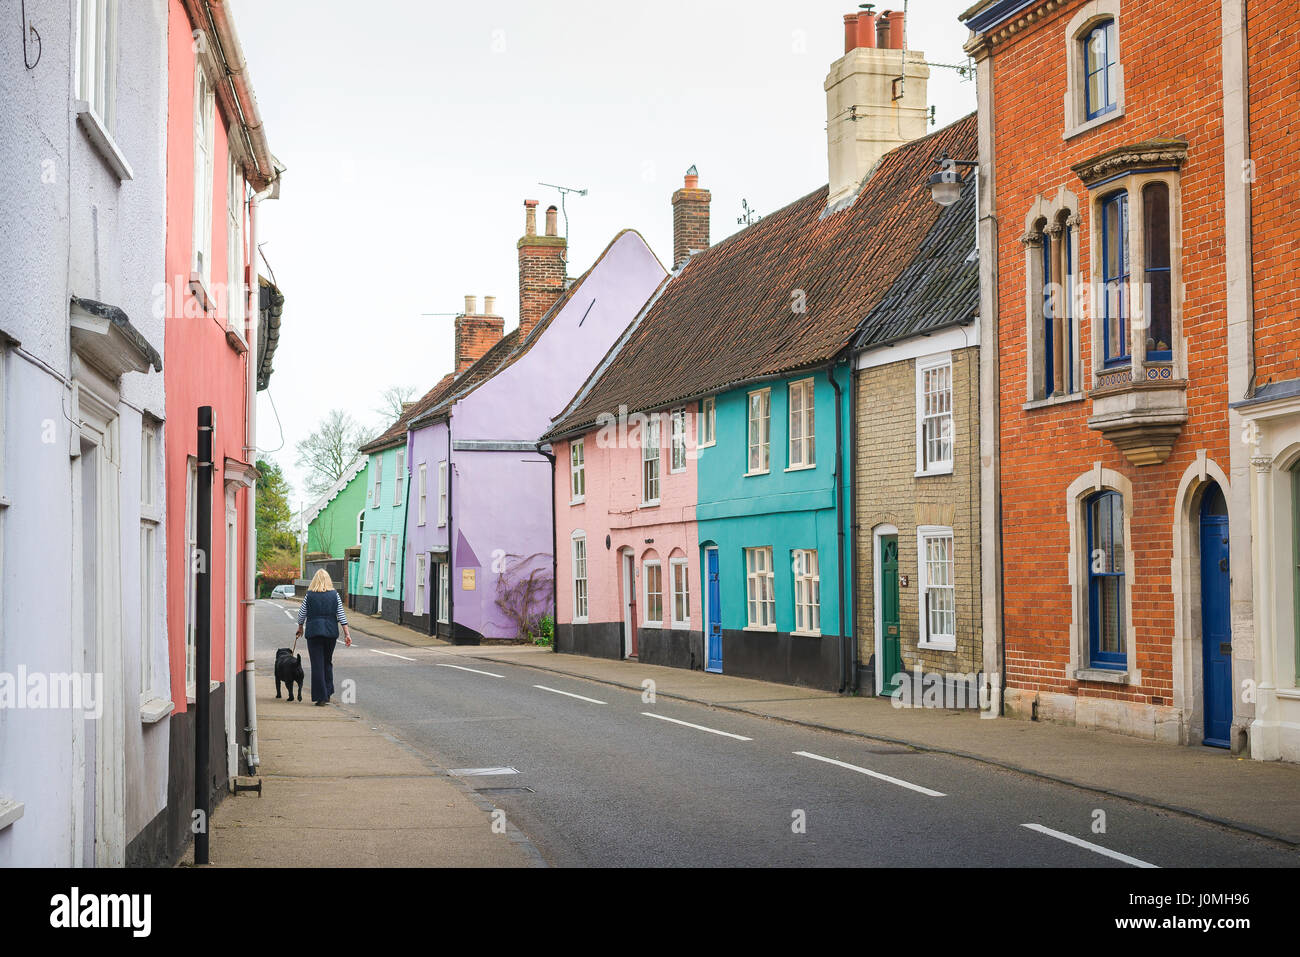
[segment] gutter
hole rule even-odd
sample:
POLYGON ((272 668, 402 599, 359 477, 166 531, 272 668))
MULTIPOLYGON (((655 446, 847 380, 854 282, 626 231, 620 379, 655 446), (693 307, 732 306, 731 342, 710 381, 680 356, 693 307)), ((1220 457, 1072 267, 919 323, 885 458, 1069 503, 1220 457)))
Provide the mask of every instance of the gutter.
POLYGON ((249 144, 250 152, 257 168, 257 178, 250 177, 257 192, 272 186, 278 178, 267 140, 263 123, 252 87, 247 67, 227 5, 228 0, 203 0, 203 5, 218 42, 219 50, 249 144))

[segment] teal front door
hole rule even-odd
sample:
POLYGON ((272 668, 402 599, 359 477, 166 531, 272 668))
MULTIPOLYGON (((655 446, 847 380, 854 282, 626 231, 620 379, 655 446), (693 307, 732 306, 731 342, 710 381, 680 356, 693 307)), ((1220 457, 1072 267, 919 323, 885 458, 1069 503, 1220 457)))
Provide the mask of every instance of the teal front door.
POLYGON ((903 673, 901 650, 901 626, 899 606, 899 579, 898 540, 896 535, 887 535, 880 538, 880 590, 881 644, 877 658, 882 677, 881 682, 882 693, 888 695, 894 690, 896 677, 903 673))

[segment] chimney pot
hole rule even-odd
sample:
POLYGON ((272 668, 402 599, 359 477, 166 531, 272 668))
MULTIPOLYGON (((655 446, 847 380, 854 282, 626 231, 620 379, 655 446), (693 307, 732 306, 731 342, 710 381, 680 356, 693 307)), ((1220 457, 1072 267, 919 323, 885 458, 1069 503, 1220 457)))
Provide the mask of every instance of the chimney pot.
POLYGON ((905 50, 904 29, 904 13, 901 11, 895 11, 891 16, 889 21, 890 33, 890 49, 905 50))
POLYGON ((546 236, 552 237, 557 236, 557 218, 558 210, 556 206, 552 205, 546 211, 546 236))
POLYGON ((477 297, 472 295, 465 295, 465 305, 464 314, 470 316, 477 315, 477 297))
POLYGON ((846 55, 858 46, 858 14, 848 14, 844 16, 845 42, 845 51, 846 55))
POLYGON ((526 217, 525 236, 536 236, 536 208, 538 204, 538 200, 525 200, 524 203, 526 210, 526 217))
POLYGON ((875 48, 877 44, 877 15, 872 12, 863 12, 858 15, 857 25, 856 48, 875 48))
POLYGON ((699 177, 697 167, 693 165, 686 171, 684 178, 684 188, 689 189, 697 189, 699 185, 699 177))
POLYGON ((484 296, 484 307, 483 314, 487 316, 496 316, 495 309, 496 296, 484 296))
POLYGON ((876 46, 882 49, 887 49, 891 48, 891 26, 894 13, 890 11, 885 11, 876 19, 876 46))

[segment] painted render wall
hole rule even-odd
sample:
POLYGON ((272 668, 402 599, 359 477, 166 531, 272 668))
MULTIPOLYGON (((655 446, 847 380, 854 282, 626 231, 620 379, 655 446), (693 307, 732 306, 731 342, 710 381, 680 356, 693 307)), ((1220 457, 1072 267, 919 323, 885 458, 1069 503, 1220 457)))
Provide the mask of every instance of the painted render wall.
MULTIPOLYGON (((702 450, 699 468, 698 534, 701 549, 712 544, 718 546, 723 638, 723 672, 789 683, 837 689, 839 682, 839 624, 840 578, 834 477, 835 447, 835 393, 824 371, 756 384, 720 394, 716 401, 716 446, 702 450), (748 631, 745 548, 771 546, 774 570, 776 633, 748 631), (814 400, 815 469, 786 471, 789 459, 788 385, 810 377, 815 379, 814 400), (819 556, 821 637, 794 636, 793 549, 815 549, 819 556), (768 474, 747 476, 749 392, 771 387, 771 468, 768 474)), ((835 377, 842 390, 842 414, 844 513, 848 524, 851 449, 849 372, 846 363, 835 367, 835 377)), ((846 596, 845 629, 852 628, 852 595, 846 596)), ((849 539, 845 539, 845 561, 851 563, 849 539)))
POLYGON ((343 559, 345 549, 357 546, 357 517, 368 505, 366 494, 368 488, 369 468, 364 466, 334 499, 330 501, 309 526, 307 548, 308 553, 326 552, 333 558, 343 559))
MULTIPOLYGON (((12 503, 0 511, 0 672, 81 673, 85 662, 76 654, 87 634, 71 613, 84 578, 74 566, 73 483, 70 377, 69 299, 74 295, 118 305, 156 350, 163 350, 163 318, 152 308, 163 256, 166 17, 164 0, 121 5, 118 24, 117 117, 113 135, 132 167, 134 178, 121 183, 78 124, 73 105, 74 4, 43 4, 28 12, 40 23, 44 50, 37 68, 27 71, 19 39, 0 45, 0 181, 0 330, 22 344, 1 350, 5 378, 0 404, 0 496, 12 503)), ((123 837, 128 842, 162 809, 166 798, 167 733, 164 725, 142 726, 139 713, 140 673, 139 541, 141 408, 162 419, 163 376, 152 371, 123 376, 117 422, 119 573, 122 655, 117 692, 121 707, 111 723, 128 788, 123 837)), ((0 798, 24 803, 23 817, 0 832, 0 867, 81 864, 81 846, 74 846, 76 807, 85 807, 72 744, 95 725, 72 710, 0 710, 0 798)), ((161 636, 154 650, 154 666, 166 673, 168 651, 161 636)), ((161 605, 153 617, 157 635, 165 634, 161 605)))
POLYGON ((406 452, 406 444, 370 453, 366 472, 367 476, 365 517, 356 607, 365 614, 374 614, 381 610, 384 617, 396 621, 401 608, 400 579, 403 573, 404 527, 409 486, 409 476, 404 467, 403 489, 400 499, 395 502, 398 451, 406 452), (397 583, 388 588, 389 571, 383 561, 388 552, 376 539, 377 559, 373 583, 367 585, 366 576, 372 534, 397 537, 397 583), (371 492, 377 460, 381 460, 380 494, 377 506, 372 503, 371 492))
MULTIPOLYGON (((535 452, 454 450, 459 442, 536 442, 605 355, 666 275, 662 266, 638 233, 625 229, 610 244, 526 353, 452 406, 450 417, 452 441, 452 512, 449 530, 416 529, 409 557, 447 543, 447 532, 453 541, 451 584, 456 627, 490 638, 516 638, 517 626, 496 606, 501 570, 514 568, 517 560, 532 557, 534 563, 549 567, 552 547, 550 471, 548 459, 535 452), (475 569, 474 590, 468 592, 462 570, 475 569)), ((407 607, 414 599, 413 575, 408 573, 407 607)), ((537 607, 537 615, 548 611, 549 601, 537 607)), ((445 448, 445 435, 436 447, 445 448)))
POLYGON ((669 422, 661 421, 660 504, 654 507, 642 507, 642 447, 635 421, 626 429, 593 430, 582 436, 585 460, 585 497, 575 504, 570 485, 571 440, 557 444, 556 516, 559 553, 557 567, 557 650, 604 657, 623 657, 631 650, 624 631, 624 583, 622 553, 630 550, 634 556, 639 619, 644 622, 644 561, 659 559, 663 567, 665 629, 639 629, 639 657, 641 661, 699 669, 703 667, 701 577, 695 506, 698 489, 698 450, 696 446, 698 403, 687 405, 687 469, 671 473, 669 422), (674 557, 688 561, 689 628, 675 631, 671 627, 671 561, 674 557), (586 622, 574 622, 574 532, 584 533, 587 541, 588 611, 586 622))
MULTIPOLYGON (((437 586, 432 563, 436 555, 441 562, 447 554, 450 522, 438 523, 438 464, 449 460, 448 431, 446 422, 440 421, 408 433, 408 458, 411 464, 411 485, 408 497, 407 531, 405 552, 406 574, 404 597, 404 611, 415 620, 431 614, 435 607, 434 593, 437 586), (415 555, 428 555, 429 571, 424 606, 419 608, 416 601, 416 570, 415 555), (419 521, 418 470, 421 464, 427 465, 428 477, 425 523, 419 521)), ((421 620, 418 626, 427 630, 428 620, 421 620)), ((451 479, 449 468, 449 491, 451 479)))

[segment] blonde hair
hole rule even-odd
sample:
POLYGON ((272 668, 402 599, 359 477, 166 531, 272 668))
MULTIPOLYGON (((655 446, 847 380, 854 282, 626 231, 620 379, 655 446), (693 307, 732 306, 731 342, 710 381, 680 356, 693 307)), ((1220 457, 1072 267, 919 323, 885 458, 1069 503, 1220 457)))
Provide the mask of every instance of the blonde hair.
POLYGON ((318 592, 335 591, 334 587, 330 574, 324 569, 320 569, 315 574, 310 584, 309 591, 314 592, 318 592))

